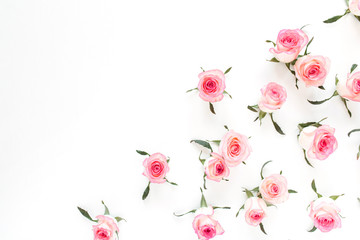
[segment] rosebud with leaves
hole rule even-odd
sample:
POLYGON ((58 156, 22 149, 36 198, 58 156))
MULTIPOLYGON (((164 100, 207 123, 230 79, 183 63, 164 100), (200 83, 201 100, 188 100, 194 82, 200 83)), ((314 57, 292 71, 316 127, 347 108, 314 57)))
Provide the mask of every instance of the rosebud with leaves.
POLYGON ((169 169, 168 162, 169 164, 170 158, 166 158, 163 154, 159 153, 150 154, 144 151, 136 150, 137 153, 141 155, 147 155, 148 157, 143 161, 143 165, 145 169, 143 173, 143 175, 147 177, 149 180, 149 182, 143 194, 142 198, 144 201, 147 197, 150 191, 150 185, 151 183, 155 183, 159 184, 167 182, 171 184, 172 185, 177 185, 176 183, 168 181, 167 177, 166 179, 166 174, 168 173, 169 169))
POLYGON ((89 220, 97 223, 97 225, 93 225, 94 240, 110 240, 119 239, 118 234, 119 231, 118 224, 121 220, 127 221, 123 218, 119 217, 118 216, 114 218, 110 216, 110 212, 108 208, 102 200, 102 204, 104 205, 105 209, 104 215, 100 215, 96 216, 96 219, 93 219, 87 211, 79 207, 78 208, 78 209, 83 216, 89 220))
POLYGON ((349 1, 350 0, 345 0, 346 3, 348 7, 342 15, 337 15, 328 19, 323 22, 326 23, 333 23, 337 21, 343 17, 350 13, 352 13, 359 22, 360 20, 360 1, 358 0, 351 0, 350 4, 349 1))
POLYGON ((216 114, 215 111, 213 104, 215 102, 221 101, 225 95, 223 94, 227 94, 231 99, 233 97, 224 89, 226 88, 225 81, 225 75, 233 68, 231 67, 224 72, 220 70, 216 69, 212 70, 208 70, 206 71, 202 68, 200 68, 204 71, 198 75, 199 79, 198 87, 193 89, 188 90, 187 92, 190 92, 195 90, 199 91, 199 95, 201 99, 207 102, 209 102, 210 111, 214 114, 216 114))
POLYGON ((322 194, 318 193, 315 183, 314 179, 311 184, 312 189, 316 193, 318 198, 310 203, 309 207, 310 207, 309 217, 312 219, 314 226, 309 232, 313 232, 318 229, 322 232, 328 232, 333 229, 341 227, 341 215, 339 214, 340 210, 338 206, 335 204, 335 200, 345 194, 337 195, 333 195, 329 197, 323 197, 322 194))
POLYGON ((284 133, 278 124, 274 121, 273 116, 273 112, 281 108, 282 106, 285 102, 287 98, 287 94, 286 89, 282 86, 276 83, 272 82, 271 82, 264 86, 261 90, 262 96, 258 104, 256 105, 246 107, 251 111, 259 113, 258 117, 253 121, 255 121, 259 120, 261 126, 262 122, 262 119, 268 114, 269 114, 272 122, 276 131, 281 135, 285 135, 284 133))
MULTIPOLYGON (((349 138, 351 134, 355 132, 359 132, 360 130, 360 129, 355 129, 351 130, 348 134, 349 138)), ((357 161, 360 157, 360 144, 359 147, 357 155, 357 161)))

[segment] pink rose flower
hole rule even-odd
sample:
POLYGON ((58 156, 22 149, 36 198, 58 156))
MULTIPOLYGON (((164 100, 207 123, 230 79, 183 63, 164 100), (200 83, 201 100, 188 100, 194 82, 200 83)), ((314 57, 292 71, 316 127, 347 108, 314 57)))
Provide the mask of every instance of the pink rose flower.
POLYGON ((285 202, 287 200, 289 196, 287 184, 287 181, 285 177, 279 174, 274 174, 265 178, 262 182, 259 189, 262 197, 265 201, 271 204, 277 204, 285 202))
POLYGON ((277 60, 284 63, 288 63, 291 62, 297 58, 301 50, 307 45, 308 41, 308 37, 302 30, 298 29, 292 30, 288 29, 284 29, 279 32, 276 43, 276 49, 271 47, 270 52, 274 55, 277 60))
POLYGON ((327 125, 323 125, 318 128, 311 126, 304 128, 301 132, 299 138, 299 142, 302 148, 305 149, 307 157, 310 159, 324 160, 337 149, 338 144, 336 139, 334 135, 335 129, 327 125))
POLYGON ((287 93, 285 88, 278 84, 273 82, 269 82, 265 87, 261 89, 262 96, 260 100, 258 105, 261 111, 271 113, 278 109, 280 109, 286 100, 287 97, 287 93))
POLYGON ((198 75, 199 79, 200 79, 198 85, 199 95, 204 101, 209 102, 217 102, 222 100, 224 95, 223 94, 224 91, 226 86, 225 85, 225 77, 224 73, 220 70, 215 69, 217 70, 210 70, 203 72, 198 75))
POLYGON ((360 0, 352 0, 352 1, 349 6, 349 8, 350 12, 356 16, 360 16, 360 0))
POLYGON ((210 205, 210 207, 198 209, 195 213, 196 217, 193 221, 193 227, 200 240, 207 240, 213 238, 217 235, 221 235, 225 232, 221 226, 218 221, 217 221, 212 217, 214 213, 213 209, 210 205))
POLYGON ((230 130, 223 137, 220 143, 219 150, 226 163, 229 167, 233 167, 238 165, 242 162, 246 160, 249 156, 252 150, 251 146, 249 145, 248 138, 245 136, 235 132, 236 131, 230 130))
POLYGON ((302 57, 297 60, 294 66, 296 77, 300 80, 304 82, 307 87, 312 86, 318 87, 323 85, 324 83, 330 68, 330 59, 326 57, 320 56, 315 56, 307 55, 302 57))
POLYGON ((96 217, 98 220, 98 224, 93 226, 94 238, 94 240, 111 240, 115 239, 115 236, 116 232, 119 232, 119 229, 115 219, 109 216, 100 215, 96 217))
POLYGON ((212 157, 214 157, 205 163, 205 171, 207 179, 219 182, 224 178, 229 176, 230 171, 226 164, 224 159, 219 154, 213 153, 212 152, 212 157))
POLYGON ((345 85, 340 83, 337 84, 337 91, 341 97, 348 99, 353 101, 360 102, 360 72, 356 72, 352 74, 348 74, 348 77, 345 85))
POLYGON ((163 154, 159 153, 154 153, 144 160, 143 165, 145 167, 145 171, 143 173, 144 176, 148 177, 149 181, 152 183, 162 183, 166 182, 165 176, 169 170, 169 165, 168 167, 167 159, 163 154))
POLYGON ((244 208, 245 212, 245 219, 248 224, 254 226, 258 226, 266 215, 267 206, 264 200, 260 198, 256 197, 251 197, 246 200, 244 208))
POLYGON ((330 198, 325 197, 321 197, 315 201, 311 202, 310 207, 310 212, 309 217, 313 220, 314 224, 314 226, 322 232, 328 232, 336 228, 341 228, 341 220, 339 216, 340 209, 337 207, 334 200, 330 198))

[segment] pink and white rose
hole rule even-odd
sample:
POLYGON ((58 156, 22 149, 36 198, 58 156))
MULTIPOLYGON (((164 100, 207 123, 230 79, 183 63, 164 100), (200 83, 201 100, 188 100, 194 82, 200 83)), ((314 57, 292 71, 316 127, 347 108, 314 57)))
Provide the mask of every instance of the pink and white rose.
POLYGON ((349 5, 349 9, 352 14, 356 16, 360 16, 360 0, 352 0, 350 4, 349 5))
POLYGON ((286 89, 282 86, 274 82, 271 82, 261 89, 262 96, 258 104, 260 110, 264 112, 271 113, 281 108, 287 98, 287 94, 286 89))
POLYGON ((284 29, 279 32, 276 43, 276 48, 271 48, 270 51, 274 55, 277 60, 284 63, 288 63, 291 62, 296 59, 303 48, 307 45, 308 41, 308 37, 302 30, 298 29, 291 30, 289 29, 284 29))
POLYGON ((234 167, 238 165, 242 162, 246 160, 249 156, 252 150, 247 137, 232 130, 229 130, 223 137, 220 143, 219 150, 221 155, 224 159, 228 167, 234 167))
POLYGON ((325 160, 337 149, 338 145, 337 140, 334 135, 335 129, 327 125, 323 125, 318 128, 311 126, 304 128, 301 132, 299 138, 299 143, 302 148, 305 149, 307 157, 310 159, 325 160))
POLYGON ((213 238, 217 235, 221 235, 225 232, 221 226, 218 221, 216 221, 213 217, 214 212, 212 207, 210 205, 209 207, 203 208, 198 209, 195 213, 196 217, 193 221, 193 228, 198 236, 199 240, 207 240, 213 238))
POLYGON ((225 162, 225 161, 221 155, 214 153, 212 153, 212 158, 211 159, 206 161, 205 164, 205 171, 207 179, 219 182, 224 178, 229 176, 230 172, 230 171, 225 162))
POLYGON ((116 233, 117 232, 119 232, 119 229, 115 219, 109 216, 100 215, 96 217, 98 220, 98 224, 93 226, 94 238, 94 240, 111 240, 115 239, 116 233))
POLYGON ((160 153, 154 153, 144 160, 143 165, 145 168, 143 175, 147 177, 151 183, 162 183, 166 182, 165 176, 169 170, 169 166, 168 165, 166 156, 160 153))
POLYGON ((337 207, 334 200, 330 198, 324 197, 322 197, 310 203, 310 211, 309 215, 312 220, 313 220, 314 224, 314 226, 322 232, 328 232, 336 228, 341 228, 341 219, 339 216, 340 209, 337 207))
POLYGON ((244 206, 245 214, 245 219, 248 224, 253 226, 257 226, 261 223, 263 219, 267 214, 267 206, 264 200, 260 198, 256 197, 252 197, 247 199, 244 206))
POLYGON ((274 174, 269 176, 264 179, 263 180, 260 186, 259 190, 263 199, 267 202, 271 204, 277 204, 285 202, 289 197, 287 182, 286 178, 283 176, 279 174, 274 174))
POLYGON ((318 56, 307 55, 306 56, 300 57, 296 62, 294 66, 295 71, 297 79, 298 79, 304 82, 307 87, 312 86, 318 87, 323 85, 328 74, 330 69, 330 59, 326 57, 317 55, 318 56))
POLYGON ((214 69, 216 70, 210 70, 203 72, 198 75, 199 79, 198 87, 199 93, 200 98, 207 102, 217 102, 222 100, 224 96, 223 93, 226 87, 225 82, 225 77, 224 73, 220 70, 214 69))
POLYGON ((348 74, 346 84, 343 84, 339 82, 337 85, 337 91, 341 97, 345 98, 352 101, 360 102, 360 71, 352 74, 348 74))

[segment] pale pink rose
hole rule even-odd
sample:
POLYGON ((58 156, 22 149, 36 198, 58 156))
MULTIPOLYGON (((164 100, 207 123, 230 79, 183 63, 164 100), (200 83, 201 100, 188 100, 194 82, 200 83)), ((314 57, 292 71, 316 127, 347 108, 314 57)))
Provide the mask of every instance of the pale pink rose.
POLYGON ((352 1, 349 6, 349 11, 350 9, 351 13, 357 16, 360 16, 360 0, 352 0, 352 1))
POLYGON ((198 209, 195 213, 196 217, 193 221, 193 228, 198 236, 199 240, 207 240, 213 238, 217 235, 221 235, 225 232, 221 226, 218 221, 216 221, 213 217, 214 212, 212 207, 210 205, 210 207, 198 209))
POLYGON ((274 174, 265 178, 262 182, 259 189, 262 197, 265 201, 271 204, 277 204, 285 202, 288 199, 289 195, 288 190, 287 181, 285 177, 279 174, 274 174))
POLYGON ((328 232, 336 228, 341 228, 341 220, 339 216, 340 209, 337 207, 334 200, 330 198, 325 197, 321 197, 315 201, 312 201, 310 205, 310 212, 309 216, 313 221, 314 222, 314 226, 322 232, 328 232))
POLYGON ((151 183, 162 183, 166 182, 165 176, 169 170, 169 165, 168 167, 167 159, 163 154, 159 153, 154 153, 144 160, 143 165, 145 168, 143 175, 147 177, 151 183))
POLYGON ((249 156, 252 150, 251 146, 249 144, 248 139, 247 137, 232 130, 229 130, 223 137, 220 143, 219 150, 227 165, 227 166, 232 167, 239 165, 242 162, 246 160, 249 156))
POLYGON ((308 41, 308 37, 302 30, 298 29, 291 30, 289 29, 284 29, 279 32, 276 43, 276 49, 271 47, 270 52, 274 55, 277 60, 284 63, 288 63, 291 62, 297 58, 301 50, 307 45, 308 41))
POLYGON ((217 102, 222 100, 224 95, 223 94, 224 91, 226 86, 225 85, 225 77, 224 73, 220 70, 214 69, 216 70, 210 70, 203 72, 198 75, 199 79, 198 87, 199 93, 200 99, 201 97, 204 101, 211 102, 217 102))
POLYGON ((246 200, 244 208, 245 212, 245 219, 248 224, 254 226, 258 226, 266 215, 267 210, 267 206, 264 200, 260 198, 256 197, 251 197, 246 200))
POLYGON ((330 69, 330 59, 326 57, 322 56, 318 56, 306 55, 307 56, 300 57, 296 62, 294 66, 296 77, 300 80, 304 82, 307 87, 312 86, 318 87, 323 85, 328 74, 330 69))
POLYGON ((360 102, 360 71, 352 74, 348 74, 348 77, 345 85, 340 83, 340 81, 337 85, 337 91, 341 97, 348 99, 353 101, 360 102))
POLYGON ((213 153, 212 152, 212 156, 213 158, 209 160, 205 163, 205 171, 207 179, 212 180, 219 182, 224 178, 229 176, 230 171, 226 164, 224 159, 219 154, 213 153))
POLYGON ((335 129, 327 125, 323 125, 318 128, 311 126, 304 128, 301 132, 299 138, 299 143, 302 148, 305 149, 307 157, 310 159, 324 160, 337 149, 338 144, 336 139, 334 135, 335 129))
POLYGON ((97 225, 93 225, 94 239, 95 240, 111 240, 115 239, 115 236, 116 232, 119 232, 119 229, 115 219, 109 216, 100 215, 96 217, 98 219, 98 223, 97 225))
POLYGON ((285 88, 278 84, 273 82, 271 82, 261 89, 262 96, 260 100, 258 105, 261 111, 271 113, 278 109, 280 109, 286 100, 287 96, 287 93, 285 88))

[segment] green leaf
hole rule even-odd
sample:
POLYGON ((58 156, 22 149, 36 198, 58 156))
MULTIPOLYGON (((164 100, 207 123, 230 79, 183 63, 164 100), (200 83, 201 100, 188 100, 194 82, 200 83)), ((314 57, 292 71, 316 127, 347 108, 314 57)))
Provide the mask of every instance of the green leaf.
POLYGON ((200 67, 203 72, 204 72, 206 71, 202 68, 204 67, 200 67))
POLYGON ((272 160, 268 160, 270 161, 265 162, 261 168, 260 177, 261 175, 261 180, 263 180, 264 179, 263 174, 263 170, 266 165, 271 162, 272 162, 272 160))
POLYGON ((314 178, 311 184, 311 186, 314 192, 317 193, 317 189, 316 186, 314 178))
POLYGON ((180 217, 190 213, 195 213, 197 209, 193 209, 193 210, 187 212, 183 214, 178 214, 180 215, 173 213, 175 215, 173 216, 180 217))
POLYGON ((259 224, 259 225, 262 232, 263 232, 266 236, 267 234, 262 223, 259 224))
POLYGON ((357 64, 353 64, 351 68, 350 73, 351 73, 356 69, 358 65, 357 64))
POLYGON ((267 113, 260 110, 259 112, 259 116, 260 124, 261 126, 262 120, 266 115, 267 113))
POLYGON ((331 199, 336 200, 340 197, 344 195, 345 194, 340 194, 342 195, 334 195, 330 196, 331 199))
POLYGON ((357 154, 357 160, 359 160, 360 156, 360 144, 359 146, 359 150, 357 154))
POLYGON ((346 5, 349 6, 349 0, 345 0, 346 5))
POLYGON ((233 68, 231 67, 227 69, 224 73, 225 74, 227 74, 229 72, 231 72, 229 71, 233 68))
POLYGON ((346 15, 338 15, 336 16, 335 16, 324 21, 322 22, 327 23, 332 23, 337 21, 343 17, 344 16, 346 15))
POLYGON ((272 43, 274 47, 276 47, 276 43, 270 40, 266 40, 266 43, 272 43))
POLYGON ((208 207, 206 200, 204 196, 202 188, 200 188, 202 196, 201 198, 200 207, 208 207))
POLYGON ((270 116, 273 124, 277 132, 282 135, 285 135, 281 128, 280 127, 273 119, 273 115, 274 114, 270 113, 270 116))
POLYGON ((115 218, 117 222, 124 221, 126 222, 126 219, 122 218, 118 216, 116 217, 115 218))
POLYGON ((199 156, 199 160, 202 164, 203 166, 204 164, 206 160, 207 159, 202 159, 201 157, 202 151, 201 151, 199 156))
POLYGON ((220 145, 221 141, 222 140, 208 140, 206 141, 211 142, 217 145, 220 145))
POLYGON ((272 59, 266 61, 272 62, 274 62, 278 63, 279 62, 274 56, 272 59))
POLYGON ((317 87, 322 90, 324 90, 326 89, 322 86, 317 87))
POLYGON ((304 154, 304 158, 307 164, 313 168, 314 168, 307 158, 306 154, 306 150, 304 148, 303 150, 304 154))
POLYGON ((203 186, 205 190, 207 190, 206 183, 206 173, 204 173, 203 178, 203 186))
POLYGON ((215 209, 231 209, 231 207, 221 207, 214 206, 212 207, 215 211, 215 209))
POLYGON ((244 187, 244 192, 245 192, 248 198, 254 197, 253 193, 249 190, 245 188, 244 187))
POLYGON ((105 209, 104 215, 110 215, 109 209, 108 208, 105 204, 103 200, 102 203, 104 205, 105 209))
POLYGON ((335 79, 335 84, 336 86, 339 82, 339 80, 336 74, 335 79))
POLYGON ((285 65, 287 68, 291 73, 291 75, 292 73, 295 77, 296 75, 295 71, 290 68, 290 63, 286 63, 285 65))
POLYGON ((178 186, 178 184, 173 182, 167 181, 169 180, 165 178, 166 182, 170 183, 169 184, 178 186))
POLYGON ((259 187, 255 187, 255 188, 249 191, 253 192, 259 192, 259 187))
POLYGON ((301 30, 307 26, 311 25, 309 24, 307 24, 303 26, 299 29, 301 30))
POLYGON ((240 208, 236 214, 236 217, 238 217, 239 213, 243 208, 244 210, 244 205, 246 204, 243 204, 240 208))
POLYGON ((228 92, 224 90, 223 93, 226 94, 232 99, 232 97, 228 92))
POLYGON ((228 132, 229 130, 229 129, 227 125, 224 125, 224 127, 228 132))
POLYGON ((96 222, 98 222, 98 220, 96 220, 92 219, 88 212, 85 210, 79 207, 77 207, 81 214, 85 217, 91 221, 96 222))
MULTIPOLYGON (((250 111, 257 112, 259 111, 253 107, 255 106, 248 106, 247 106, 247 107, 250 111)), ((256 106, 258 105, 254 105, 256 106)))
POLYGON ((342 102, 344 103, 345 107, 346 108, 348 113, 351 119, 352 115, 352 114, 348 107, 347 102, 348 100, 344 98, 341 97, 342 102))
POLYGON ((186 91, 186 93, 196 90, 198 90, 198 88, 192 88, 194 89, 190 89, 186 91))
POLYGON ((137 153, 141 155, 146 155, 150 156, 150 154, 144 151, 136 150, 137 153))
POLYGON ((213 104, 210 102, 209 103, 209 107, 211 112, 216 115, 213 104))
POLYGON ((339 95, 338 94, 337 91, 335 91, 332 96, 326 99, 319 101, 313 101, 307 100, 308 102, 314 105, 319 105, 327 101, 328 101, 335 96, 339 95))
POLYGON ((196 140, 191 140, 190 143, 194 142, 208 149, 212 152, 213 152, 213 150, 211 146, 208 142, 202 140, 198 140, 194 139, 196 140))
POLYGON ((281 169, 280 174, 281 176, 283 171, 281 169))
POLYGON ((288 189, 288 192, 291 193, 299 193, 297 191, 290 189, 288 189))
POLYGON ((353 129, 355 130, 351 130, 348 134, 348 136, 349 138, 351 134, 355 132, 359 132, 360 130, 360 129, 353 129))
POLYGON ((149 193, 150 189, 150 182, 149 182, 142 196, 142 200, 145 200, 147 197, 149 193))
POLYGON ((310 41, 308 43, 306 47, 304 55, 307 55, 308 53, 308 48, 309 46, 312 42, 314 38, 313 36, 310 41))
POLYGON ((317 228, 314 226, 311 230, 307 231, 310 232, 314 232, 317 228))

